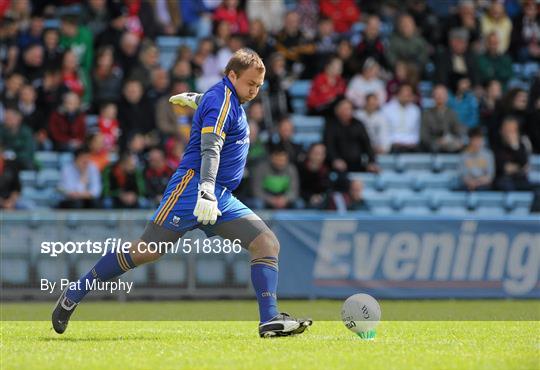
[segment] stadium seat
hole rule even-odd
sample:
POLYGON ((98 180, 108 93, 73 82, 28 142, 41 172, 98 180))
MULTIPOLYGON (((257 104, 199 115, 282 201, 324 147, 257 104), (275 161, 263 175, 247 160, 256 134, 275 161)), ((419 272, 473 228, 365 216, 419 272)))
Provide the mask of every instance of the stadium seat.
POLYGON ((37 162, 41 168, 58 168, 59 155, 57 152, 45 151, 39 151, 35 153, 35 158, 37 162))
POLYGON ((540 172, 540 155, 532 155, 530 159, 530 163, 531 171, 536 171, 540 172))
POLYGON ((508 192, 505 198, 503 203, 505 208, 509 211, 511 211, 517 208, 524 208, 529 209, 532 203, 534 195, 532 192, 508 192))
POLYGON ((311 85, 311 80, 296 80, 291 86, 289 90, 289 94, 290 94, 292 98, 300 98, 304 99, 308 96, 311 85))
POLYGON ((348 174, 349 179, 352 180, 358 179, 359 180, 364 184, 364 188, 367 189, 373 189, 375 185, 376 177, 376 175, 372 173, 358 172, 352 172, 348 174))
POLYGON ((318 143, 322 141, 322 134, 320 133, 295 133, 293 137, 293 141, 296 143, 300 144, 306 148, 315 143, 318 143))
POLYGON ((93 133, 99 130, 98 127, 98 116, 96 115, 87 115, 86 118, 86 131, 90 133, 93 133))
POLYGON ((248 261, 242 260, 236 260, 232 262, 233 278, 234 283, 241 285, 245 285, 249 283, 250 279, 250 265, 248 261))
POLYGON ((504 209, 504 193, 500 192, 492 192, 490 191, 486 192, 480 191, 482 192, 477 192, 471 193, 470 198, 470 202, 476 207, 488 207, 504 209))
POLYGON ((396 155, 392 154, 385 154, 377 156, 377 163, 380 167, 382 171, 394 171, 396 168, 396 155))
POLYGON ((1 273, 0 274, 2 282, 8 284, 28 284, 29 280, 29 276, 30 268, 28 261, 23 257, 10 256, 10 255, 3 252, 1 261, 0 266, 1 273))
POLYGON ((436 154, 433 159, 433 165, 432 169, 436 172, 440 172, 450 170, 454 170, 454 171, 458 170, 460 161, 461 161, 461 156, 457 154, 436 154))
POLYGON ((401 154, 396 157, 395 165, 396 171, 401 172, 401 171, 418 170, 422 170, 429 171, 432 169, 433 157, 431 154, 424 153, 426 154, 401 154))
POLYGON ((295 130, 295 132, 300 133, 322 133, 324 126, 324 118, 317 116, 309 116, 303 115, 295 114, 291 117, 295 130))
POLYGON ((24 170, 19 172, 19 178, 22 187, 33 187, 36 185, 37 173, 37 172, 29 170, 24 170))
POLYGON ((37 181, 36 185, 40 188, 56 188, 60 180, 60 172, 56 169, 44 169, 39 171, 37 175, 37 181))
POLYGON ((36 267, 36 272, 37 276, 41 279, 47 279, 51 281, 59 281, 63 278, 70 278, 69 273, 69 269, 68 258, 65 258, 65 255, 59 256, 53 258, 44 255, 42 258, 38 259, 36 267))
POLYGON ((226 273, 225 263, 223 259, 209 258, 198 258, 196 262, 196 280, 197 284, 206 285, 225 285, 225 280, 226 273))
POLYGON ((182 45, 188 46, 192 51, 196 50, 198 44, 198 40, 193 37, 160 36, 156 38, 156 43, 160 53, 159 58, 161 67, 167 69, 171 69, 176 58, 178 50, 182 45))
POLYGON ((155 269, 156 283, 161 284, 171 284, 175 285, 187 283, 187 263, 185 260, 171 259, 164 259, 159 262, 159 266, 155 269))

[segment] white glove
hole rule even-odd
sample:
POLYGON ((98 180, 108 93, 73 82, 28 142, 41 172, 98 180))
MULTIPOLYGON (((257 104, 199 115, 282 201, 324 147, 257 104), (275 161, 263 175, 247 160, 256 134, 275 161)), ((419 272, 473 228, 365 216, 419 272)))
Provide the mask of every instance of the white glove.
POLYGON ((214 185, 207 183, 199 184, 199 188, 197 202, 193 214, 197 218, 197 222, 207 225, 207 224, 214 225, 217 219, 217 217, 222 215, 218 207, 218 202, 214 194, 214 185))
POLYGON ((187 106, 195 110, 197 109, 203 94, 200 94, 192 92, 186 92, 180 94, 174 95, 169 98, 170 103, 182 106, 187 106))

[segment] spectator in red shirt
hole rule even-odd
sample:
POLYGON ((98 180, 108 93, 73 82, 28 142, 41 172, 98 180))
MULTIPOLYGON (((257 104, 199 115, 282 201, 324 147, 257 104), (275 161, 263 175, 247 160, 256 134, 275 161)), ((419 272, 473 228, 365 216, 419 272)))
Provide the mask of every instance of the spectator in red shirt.
POLYGON ((247 34, 249 30, 249 23, 246 15, 244 11, 239 8, 239 0, 223 0, 222 4, 215 10, 214 15, 214 21, 217 25, 220 21, 225 21, 229 23, 233 34, 247 34))
POLYGON ((81 147, 84 141, 86 132, 85 119, 85 115, 80 110, 80 99, 78 95, 73 92, 67 92, 63 98, 63 104, 55 111, 51 115, 49 122, 49 128, 50 136, 53 141, 56 150, 63 151, 72 151, 81 147))
POLYGON ((117 108, 116 104, 112 103, 106 103, 102 105, 98 119, 98 125, 100 133, 104 136, 104 144, 107 151, 112 151, 117 149, 118 138, 120 135, 119 123, 117 119, 117 108))
POLYGON ((320 10, 321 16, 325 16, 332 19, 336 31, 340 33, 348 32, 353 24, 360 19, 360 9, 358 8, 353 0, 320 0, 320 10))
POLYGON ((341 60, 336 57, 332 57, 326 65, 324 71, 318 74, 313 80, 307 100, 307 105, 309 113, 315 115, 325 115, 331 112, 333 105, 337 99, 345 93, 346 83, 342 76, 342 71, 343 65, 341 60))

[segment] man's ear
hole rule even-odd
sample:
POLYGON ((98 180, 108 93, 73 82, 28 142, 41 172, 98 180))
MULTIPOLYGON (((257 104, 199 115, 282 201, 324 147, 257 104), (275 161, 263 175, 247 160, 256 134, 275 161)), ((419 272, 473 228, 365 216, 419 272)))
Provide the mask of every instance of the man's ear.
POLYGON ((231 70, 231 72, 230 70, 227 76, 232 82, 236 81, 238 77, 235 71, 231 70))

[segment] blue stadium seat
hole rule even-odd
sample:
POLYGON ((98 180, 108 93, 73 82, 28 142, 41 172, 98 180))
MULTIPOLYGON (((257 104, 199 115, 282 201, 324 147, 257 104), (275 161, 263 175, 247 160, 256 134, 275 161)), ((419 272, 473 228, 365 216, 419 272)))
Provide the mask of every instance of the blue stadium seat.
POLYGON ((293 98, 292 101, 292 107, 294 112, 298 114, 306 114, 307 112, 307 110, 305 98, 293 98))
POLYGON ((395 165, 397 171, 422 170, 429 171, 432 169, 433 157, 431 154, 423 153, 425 154, 401 154, 396 157, 396 161, 395 165))
POLYGON ((532 157, 531 155, 530 161, 531 171, 536 171, 540 172, 540 155, 533 155, 532 157))
POLYGON ((316 133, 321 134, 323 130, 324 126, 324 118, 322 117, 295 114, 291 116, 291 119, 295 128, 295 133, 316 133))
POLYGON ((250 280, 250 265, 248 261, 244 260, 234 260, 233 263, 232 267, 233 271, 233 279, 236 284, 248 284, 250 280))
POLYGON ((305 99, 308 96, 311 85, 311 80, 296 80, 291 86, 289 90, 289 94, 294 98, 298 98, 297 97, 305 99))
POLYGON ((63 278, 70 278, 69 273, 69 265, 67 262, 67 258, 64 258, 64 256, 60 256, 53 258, 48 256, 44 256, 37 261, 36 269, 36 273, 38 277, 43 279, 47 279, 51 281, 59 281, 63 278))
POLYGON ((60 153, 59 158, 59 168, 61 169, 66 165, 73 162, 74 157, 72 153, 60 153))
POLYGON ((293 137, 293 141, 307 148, 308 147, 312 144, 321 142, 322 140, 322 134, 320 133, 295 133, 293 137))
POLYGON ((213 259, 198 258, 196 262, 196 279, 197 283, 205 285, 220 285, 224 284, 225 280, 225 261, 222 259, 211 258, 213 259))
POLYGON ((377 163, 380 167, 382 171, 394 171, 396 168, 396 157, 398 156, 391 154, 385 154, 377 156, 377 163))
POLYGON ((176 58, 178 50, 182 45, 186 45, 194 51, 196 50, 198 44, 198 40, 193 37, 160 36, 156 40, 157 47, 159 48, 160 54, 160 66, 168 70, 172 68, 174 62, 176 58))
POLYGON ((418 89, 422 98, 424 98, 431 97, 432 93, 433 86, 433 82, 426 80, 422 81, 420 81, 418 85, 418 89))
POLYGON ((352 172, 348 174, 349 179, 353 180, 355 179, 359 179, 364 184, 364 188, 367 189, 374 188, 376 179, 376 175, 372 173, 356 172, 352 172))
POLYGON ((461 156, 458 154, 436 154, 433 159, 433 170, 438 172, 439 171, 454 170, 454 171, 458 170, 460 161, 461 161, 461 156))
POLYGON ((162 284, 185 284, 187 281, 187 264, 185 260, 165 259, 159 262, 159 266, 157 266, 155 270, 156 278, 156 282, 162 284))
POLYGON ((3 253, 2 258, 0 263, 0 267, 1 273, 0 272, 1 279, 3 283, 12 284, 27 284, 29 281, 29 274, 30 268, 28 260, 23 257, 10 256, 9 254, 3 253))
POLYGON ((412 177, 406 174, 393 172, 382 172, 378 177, 375 185, 378 190, 391 189, 411 189, 414 181, 412 177))
POLYGON ((97 131, 98 131, 98 116, 96 115, 87 115, 85 124, 86 126, 86 131, 89 133, 93 133, 97 131))
POLYGON ((493 192, 489 191, 485 192, 481 191, 482 192, 475 192, 470 194, 470 202, 476 207, 485 207, 490 208, 488 207, 504 209, 504 201, 505 195, 501 192, 493 192))
POLYGON ((56 188, 60 180, 60 171, 50 168, 52 169, 44 169, 38 172, 37 177, 37 186, 41 188, 56 188))
POLYGON ((58 165, 59 155, 57 152, 45 151, 39 151, 35 153, 35 158, 36 160, 42 168, 58 168, 58 165))
POLYGON ((29 170, 24 170, 19 172, 19 179, 23 187, 33 187, 36 185, 37 173, 37 172, 29 170))
POLYGON ((529 209, 532 203, 534 196, 533 192, 508 192, 504 200, 504 206, 509 212, 517 208, 524 208, 529 209))

